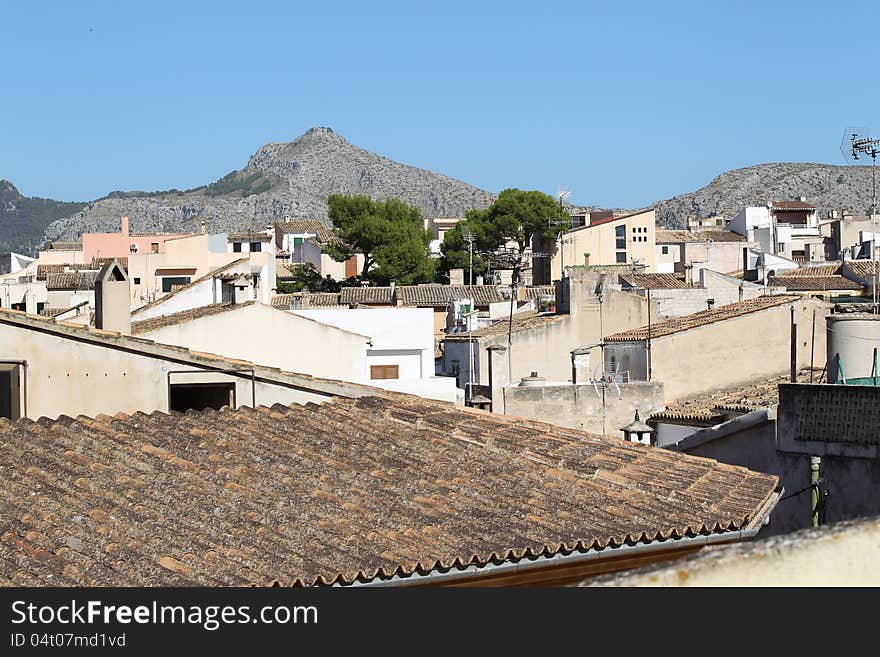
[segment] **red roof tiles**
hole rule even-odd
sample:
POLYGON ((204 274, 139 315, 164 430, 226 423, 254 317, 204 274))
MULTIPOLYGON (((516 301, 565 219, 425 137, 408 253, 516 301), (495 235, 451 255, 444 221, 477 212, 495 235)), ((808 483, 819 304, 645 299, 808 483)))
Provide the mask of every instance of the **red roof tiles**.
POLYGON ((0 578, 8 585, 100 586, 283 585, 341 584, 422 573, 463 565, 485 567, 497 562, 742 529, 760 519, 771 505, 778 478, 717 462, 517 418, 502 417, 402 395, 296 406, 164 414, 160 413, 0 422, 0 578))

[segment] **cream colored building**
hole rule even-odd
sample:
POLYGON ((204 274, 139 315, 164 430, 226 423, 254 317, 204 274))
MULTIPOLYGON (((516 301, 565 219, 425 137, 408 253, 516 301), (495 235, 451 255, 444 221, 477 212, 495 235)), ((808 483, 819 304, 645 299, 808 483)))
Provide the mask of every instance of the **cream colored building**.
POLYGON ((761 297, 719 307, 632 330, 606 334, 604 350, 605 369, 620 373, 630 380, 654 380, 663 382, 666 404, 694 395, 721 389, 787 372, 790 367, 790 341, 792 309, 797 327, 797 365, 799 369, 810 365, 812 355, 814 364, 825 362, 825 343, 821 329, 831 306, 819 300, 795 295, 777 295, 761 297), (814 308, 816 310, 817 336, 811 331, 814 308))
MULTIPOLYGON (((555 250, 549 245, 554 254, 551 259, 550 276, 553 281, 562 279, 562 268, 597 265, 630 264, 634 262, 645 267, 639 270, 651 273, 657 271, 657 255, 655 245, 656 234, 654 210, 646 210, 622 216, 601 216, 596 220, 587 215, 587 224, 564 233, 561 242, 557 241, 555 250)), ((540 279, 537 271, 533 278, 533 284, 549 283, 540 279)))
POLYGON ((364 382, 369 336, 362 335, 288 312, 278 308, 250 301, 239 304, 216 304, 132 323, 132 334, 164 344, 174 345, 265 365, 309 375, 355 382, 364 382))

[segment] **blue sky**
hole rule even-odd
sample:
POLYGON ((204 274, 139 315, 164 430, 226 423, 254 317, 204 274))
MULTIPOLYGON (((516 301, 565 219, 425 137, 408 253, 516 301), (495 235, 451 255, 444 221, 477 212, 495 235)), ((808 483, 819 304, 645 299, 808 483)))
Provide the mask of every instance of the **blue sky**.
POLYGON ((0 178, 10 178, 24 194, 85 201, 115 190, 185 188, 207 183, 243 165, 260 144, 291 140, 314 125, 328 126, 354 144, 402 162, 441 172, 494 192, 512 186, 554 192, 557 185, 567 185, 575 203, 631 208, 696 189, 724 170, 766 162, 841 162, 839 145, 846 126, 867 126, 880 135, 880 90, 876 73, 880 46, 876 36, 880 3, 746 2, 337 2, 49 2, 0 0, 2 83, 0 87, 0 178))

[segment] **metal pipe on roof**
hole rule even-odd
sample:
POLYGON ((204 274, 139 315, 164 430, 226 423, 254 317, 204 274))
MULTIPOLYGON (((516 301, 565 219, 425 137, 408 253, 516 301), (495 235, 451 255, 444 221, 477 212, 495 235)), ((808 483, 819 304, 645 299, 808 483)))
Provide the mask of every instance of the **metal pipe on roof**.
POLYGON ((784 491, 781 487, 767 502, 763 512, 746 527, 737 531, 653 541, 649 543, 625 544, 615 548, 609 547, 564 555, 559 553, 546 557, 523 558, 515 562, 506 561, 500 564, 471 565, 463 568, 452 568, 445 572, 432 571, 424 574, 414 573, 408 576, 395 575, 391 578, 383 580, 374 579, 367 582, 353 582, 347 585, 335 584, 333 586, 370 587, 409 586, 439 583, 444 584, 452 584, 457 581, 472 578, 475 574, 479 576, 521 572, 540 569, 549 565, 569 565, 608 558, 625 557, 652 553, 672 549, 684 549, 753 538, 766 523, 784 491))

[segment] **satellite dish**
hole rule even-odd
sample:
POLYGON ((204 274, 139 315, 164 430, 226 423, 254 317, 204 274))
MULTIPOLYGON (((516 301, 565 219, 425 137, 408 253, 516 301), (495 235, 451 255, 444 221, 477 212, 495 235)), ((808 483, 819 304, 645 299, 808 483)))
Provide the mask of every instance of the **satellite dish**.
POLYGON ((130 247, 130 253, 137 253, 139 248, 137 243, 131 243, 129 249, 130 247))

